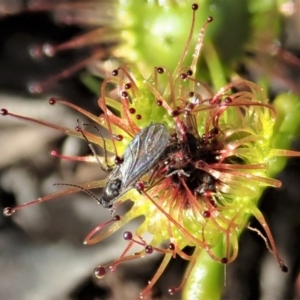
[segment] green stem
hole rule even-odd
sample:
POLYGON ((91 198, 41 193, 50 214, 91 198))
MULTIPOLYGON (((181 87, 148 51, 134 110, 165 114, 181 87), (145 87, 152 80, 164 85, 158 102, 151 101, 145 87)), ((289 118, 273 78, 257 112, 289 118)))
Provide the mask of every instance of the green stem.
MULTIPOLYGON (((199 251, 199 254, 195 253, 194 255, 198 256, 195 264, 188 278, 183 291, 183 300, 203 300, 205 299, 216 300, 220 299, 222 292, 224 280, 224 267, 221 263, 217 262, 210 257, 204 249, 199 249, 199 248, 194 251, 199 251)), ((224 249, 222 241, 216 247, 212 249, 213 253, 217 256, 221 258, 224 253, 224 249)))
MULTIPOLYGON (((275 107, 277 114, 276 122, 274 128, 274 132, 272 140, 272 148, 277 149, 290 149, 291 145, 295 138, 298 134, 300 126, 300 97, 291 93, 281 94, 282 95, 277 96, 273 103, 274 108, 275 107)), ((270 163, 269 175, 273 177, 285 167, 288 157, 277 157, 276 160, 272 160, 270 163)))

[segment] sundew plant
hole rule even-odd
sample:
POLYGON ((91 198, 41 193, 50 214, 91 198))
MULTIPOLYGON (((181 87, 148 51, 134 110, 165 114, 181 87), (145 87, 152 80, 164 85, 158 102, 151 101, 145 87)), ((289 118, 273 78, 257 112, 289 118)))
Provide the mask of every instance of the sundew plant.
MULTIPOLYGON (((86 192, 99 203, 110 208, 111 219, 96 226, 85 238, 84 243, 91 246, 116 232, 129 243, 116 261, 95 267, 95 276, 101 279, 109 272, 113 272, 123 262, 139 259, 157 252, 163 255, 162 262, 150 282, 139 295, 140 300, 151 296, 152 288, 173 258, 181 257, 189 263, 180 285, 167 287, 168 293, 172 295, 183 290, 183 299, 220 299, 225 265, 234 261, 238 254, 238 241, 241 231, 247 227, 259 233, 283 272, 287 272, 288 268, 278 253, 272 234, 263 215, 258 208, 258 201, 265 187, 281 187, 281 181, 269 177, 280 170, 284 163, 279 164, 275 157, 288 156, 300 156, 298 152, 282 149, 279 138, 284 131, 293 134, 299 124, 293 121, 291 126, 287 126, 284 116, 276 119, 276 107, 281 109, 282 100, 276 101, 274 105, 270 104, 262 88, 252 82, 239 78, 223 86, 216 92, 211 91, 207 84, 197 79, 197 64, 204 41, 204 32, 213 20, 210 16, 200 31, 195 43, 193 43, 197 4, 192 4, 193 15, 191 28, 181 54, 173 70, 163 65, 154 65, 151 77, 146 79, 134 64, 125 64, 112 71, 112 75, 104 80, 98 102, 101 112, 98 117, 67 101, 53 98, 49 101, 50 105, 67 105, 91 120, 89 125, 80 124, 72 129, 18 115, 5 108, 1 110, 2 115, 34 122, 86 140, 94 154, 88 157, 63 156, 54 151, 52 155, 64 159, 100 164, 101 168, 111 172, 107 179, 81 184, 69 184, 64 190, 15 207, 4 208, 4 215, 9 216, 28 206, 80 191, 86 192), (123 173, 114 171, 125 165, 129 176, 137 175, 122 192, 123 173), (112 193, 109 205, 91 191, 98 187, 112 193), (122 231, 122 226, 139 217, 143 217, 143 222, 133 231, 122 231), (255 217, 262 226, 264 233, 247 225, 251 216, 255 217), (131 208, 124 213, 118 213, 125 202, 132 202, 131 208), (165 146, 152 164, 153 153, 158 153, 157 148, 162 142, 165 146), (93 145, 101 146, 105 153, 99 156, 93 145), (164 135, 150 130, 164 127, 164 135), (111 181, 113 172, 117 173, 118 183, 111 181), (192 254, 185 252, 187 246, 195 248, 192 254), (108 133, 108 138, 102 133, 102 129, 108 133), (186 58, 190 58, 191 63, 186 64, 186 58), (144 139, 143 131, 148 133, 144 139)), ((294 107, 300 106, 287 96, 284 101, 294 107)))

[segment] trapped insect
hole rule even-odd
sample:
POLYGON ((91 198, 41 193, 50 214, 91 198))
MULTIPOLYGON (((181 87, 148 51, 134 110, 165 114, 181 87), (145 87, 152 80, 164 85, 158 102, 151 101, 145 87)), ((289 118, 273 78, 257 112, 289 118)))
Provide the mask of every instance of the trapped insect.
POLYGON ((204 169, 207 161, 213 163, 217 163, 218 159, 217 160, 218 155, 217 140, 220 132, 217 127, 213 128, 209 133, 200 137, 197 130, 197 122, 192 110, 187 112, 183 108, 184 115, 176 124, 176 133, 172 137, 172 143, 167 147, 166 154, 167 158, 165 162, 165 173, 166 177, 170 177, 172 184, 180 188, 184 189, 182 182, 183 179, 187 187, 194 195, 203 195, 209 192, 216 192, 216 179, 204 169), (180 132, 178 124, 181 123, 181 128, 184 129, 180 132))
POLYGON ((110 208, 116 200, 129 190, 133 188, 141 176, 145 175, 149 170, 155 166, 162 156, 168 144, 170 135, 168 129, 162 124, 156 123, 150 125, 139 132, 133 139, 124 151, 122 162, 114 168, 108 177, 104 189, 104 193, 99 202, 106 208, 110 208))

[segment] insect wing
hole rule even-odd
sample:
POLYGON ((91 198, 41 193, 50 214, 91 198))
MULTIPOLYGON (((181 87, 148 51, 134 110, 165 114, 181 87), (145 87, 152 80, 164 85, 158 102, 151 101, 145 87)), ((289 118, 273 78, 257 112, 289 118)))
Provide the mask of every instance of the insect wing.
POLYGON ((152 168, 158 161, 165 149, 169 140, 169 132, 166 127, 162 124, 152 124, 141 131, 130 143, 125 150, 123 157, 124 161, 120 167, 120 171, 122 175, 122 185, 123 189, 127 189, 129 187, 134 185, 138 180, 142 176, 152 168))
POLYGON ((117 178, 120 178, 122 176, 120 172, 120 165, 116 165, 118 166, 115 166, 113 170, 110 173, 107 178, 106 182, 112 181, 113 180, 117 178))

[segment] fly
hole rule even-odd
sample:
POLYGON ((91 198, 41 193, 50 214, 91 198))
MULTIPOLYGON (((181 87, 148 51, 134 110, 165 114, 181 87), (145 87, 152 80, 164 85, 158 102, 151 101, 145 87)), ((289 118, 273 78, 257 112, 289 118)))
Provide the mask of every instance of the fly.
POLYGON ((123 158, 123 162, 115 167, 111 172, 107 179, 106 185, 104 188, 104 192, 99 202, 106 208, 110 208, 116 200, 129 190, 135 187, 137 181, 159 162, 160 159, 163 155, 169 141, 170 135, 168 130, 165 125, 157 123, 150 125, 139 132, 128 145, 124 152, 123 158))

